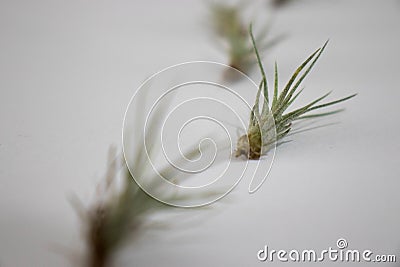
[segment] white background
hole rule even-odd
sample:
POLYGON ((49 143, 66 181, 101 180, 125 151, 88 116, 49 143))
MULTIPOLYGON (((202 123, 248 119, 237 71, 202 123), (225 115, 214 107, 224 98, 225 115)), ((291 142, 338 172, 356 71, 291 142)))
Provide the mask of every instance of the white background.
MULTIPOLYGON (((346 111, 318 122, 338 124, 294 135, 291 143, 279 148, 271 174, 259 192, 251 196, 246 193, 248 179, 224 202, 218 203, 209 210, 179 211, 179 218, 189 218, 190 223, 167 219, 168 230, 148 231, 120 256, 120 266, 263 266, 256 259, 257 251, 267 245, 274 249, 325 249, 335 245, 337 239, 344 236, 352 249, 369 249, 379 254, 398 254, 400 249, 399 180, 400 163, 398 135, 399 127, 399 49, 400 1, 305 1, 298 1, 273 13, 267 4, 261 5, 265 10, 259 10, 259 18, 267 17, 274 21, 272 35, 287 34, 287 38, 263 56, 270 79, 274 60, 278 61, 282 84, 302 60, 329 38, 330 42, 324 54, 304 84, 306 89, 299 105, 333 89, 332 99, 359 92, 356 98, 344 104, 346 111)), ((0 266, 71 266, 64 254, 82 248, 79 220, 67 200, 68 195, 75 194, 88 204, 105 169, 107 151, 111 143, 121 147, 121 129, 124 112, 131 96, 143 81, 152 74, 170 65, 193 60, 208 60, 227 63, 224 52, 214 42, 207 24, 207 7, 204 1, 112 1, 98 0, 46 1, 2 1, 0 6, 0 266)), ((345 264, 327 262, 325 266, 340 266, 345 264)), ((255 70, 250 77, 260 79, 255 70)))

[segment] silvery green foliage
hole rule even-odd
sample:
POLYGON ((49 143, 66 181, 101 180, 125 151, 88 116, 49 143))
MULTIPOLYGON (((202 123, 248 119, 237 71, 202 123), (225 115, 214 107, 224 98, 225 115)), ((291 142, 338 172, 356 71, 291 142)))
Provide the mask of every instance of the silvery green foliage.
POLYGON ((268 151, 272 144, 277 142, 286 136, 291 130, 292 122, 297 120, 329 115, 338 112, 338 110, 329 112, 305 115, 310 112, 319 109, 342 102, 354 97, 356 94, 330 102, 318 104, 330 94, 330 92, 322 96, 302 107, 290 112, 286 112, 303 90, 298 90, 301 83, 311 70, 325 49, 328 42, 318 49, 301 64, 296 70, 282 91, 278 94, 278 69, 275 62, 273 97, 270 110, 269 108, 270 102, 268 94, 268 87, 265 72, 261 62, 255 39, 252 32, 252 28, 250 25, 250 35, 262 77, 257 94, 255 103, 251 112, 248 133, 240 137, 237 144, 236 156, 244 155, 250 159, 258 159, 268 151), (260 98, 262 98, 263 106, 260 113, 259 106, 260 98), (275 128, 275 135, 272 129, 275 128))

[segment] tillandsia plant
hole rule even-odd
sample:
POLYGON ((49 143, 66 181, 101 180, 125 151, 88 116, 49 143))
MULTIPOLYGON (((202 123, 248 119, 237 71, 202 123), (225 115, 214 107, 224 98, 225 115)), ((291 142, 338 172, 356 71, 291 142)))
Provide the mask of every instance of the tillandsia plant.
MULTIPOLYGON (((155 200, 139 187, 132 175, 136 177, 145 177, 151 187, 158 190, 164 190, 160 177, 148 172, 150 165, 146 164, 148 157, 158 153, 156 143, 158 128, 166 113, 166 109, 157 109, 155 117, 149 120, 149 141, 152 145, 146 152, 142 146, 138 150, 132 151, 133 159, 130 171, 122 153, 118 154, 114 149, 110 149, 109 162, 104 182, 98 187, 96 199, 92 205, 86 208, 75 198, 73 203, 84 225, 83 237, 87 248, 83 266, 88 267, 101 267, 112 266, 117 252, 127 243, 141 234, 143 223, 147 225, 148 219, 151 214, 170 211, 173 207, 155 200)), ((159 175, 174 182, 182 175, 177 168, 168 165, 159 169, 159 175)), ((198 146, 191 148, 184 155, 188 158, 175 160, 179 164, 186 159, 198 158, 200 154, 198 146)), ((167 200, 174 200, 178 198, 184 198, 189 200, 190 196, 177 196, 174 191, 166 195, 167 200)), ((134 138, 141 145, 144 141, 144 137, 134 138)), ((210 196, 218 192, 209 192, 210 196)), ((207 145, 202 149, 208 149, 207 145)), ((140 105, 136 108, 140 109, 140 105)))
POLYGON ((274 88, 271 108, 269 108, 270 101, 268 95, 268 89, 266 75, 260 57, 252 30, 252 26, 250 24, 250 35, 262 77, 256 97, 256 100, 251 112, 248 133, 238 138, 236 153, 237 157, 243 155, 251 159, 257 159, 266 154, 271 147, 287 135, 291 130, 292 122, 297 120, 324 116, 336 113, 338 110, 329 112, 305 115, 310 112, 316 110, 342 102, 354 97, 356 94, 351 95, 337 100, 321 104, 318 104, 330 94, 330 92, 320 97, 308 104, 302 107, 289 112, 287 110, 301 93, 302 89, 298 90, 299 86, 318 60, 327 45, 328 41, 307 58, 296 70, 282 91, 278 94, 278 72, 277 65, 275 62, 274 81, 274 88), (263 96, 263 106, 261 112, 259 110, 259 104, 261 93, 263 96))
POLYGON ((85 230, 84 235, 88 251, 84 266, 97 267, 104 267, 110 265, 116 252, 128 240, 138 234, 138 229, 141 225, 146 215, 163 206, 142 191, 134 181, 122 160, 121 156, 110 153, 111 157, 109 161, 111 162, 108 168, 104 185, 98 190, 99 196, 98 200, 85 212, 83 217, 85 226, 85 230), (121 188, 117 189, 118 172, 121 167, 123 178, 121 188))
MULTIPOLYGON (((114 257, 123 245, 133 240, 139 236, 148 217, 156 212, 166 211, 174 208, 156 200, 143 191, 134 180, 123 158, 122 154, 116 154, 113 149, 110 149, 109 164, 105 178, 104 184, 99 185, 97 192, 98 194, 96 201, 86 210, 79 202, 74 202, 76 208, 84 224, 84 238, 87 248, 87 255, 84 257, 83 266, 88 267, 102 267, 111 266, 114 261, 114 257), (122 180, 118 188, 119 175, 121 175, 122 180)), ((159 172, 162 173, 169 173, 173 175, 177 171, 171 167, 167 167, 159 172)), ((196 149, 192 152, 187 154, 189 158, 197 157, 199 152, 196 149)), ((152 185, 155 188, 161 188, 161 184, 154 178, 152 185)), ((139 173, 144 173, 140 169, 139 173)), ((176 197, 171 194, 171 198, 176 197)))
MULTIPOLYGON (((127 243, 138 237, 142 232, 147 217, 155 212, 166 209, 170 207, 157 201, 145 193, 135 182, 127 167, 122 155, 117 153, 111 148, 109 154, 108 166, 104 181, 98 187, 95 201, 87 209, 74 197, 73 204, 83 223, 83 237, 86 244, 86 253, 83 257, 83 260, 79 260, 79 266, 90 267, 100 267, 113 266, 115 256, 120 249, 127 243)), ((155 181, 153 186, 160 186, 155 181)))
MULTIPOLYGON (((248 73, 256 63, 254 57, 252 45, 248 37, 247 28, 248 23, 244 23, 241 12, 245 8, 244 4, 230 5, 219 3, 211 3, 211 17, 215 33, 219 37, 220 37, 226 46, 229 54, 229 66, 234 68, 244 73, 248 73)), ((275 38, 267 41, 267 37, 269 32, 269 28, 267 24, 257 36, 257 41, 261 50, 265 50, 275 45, 281 38, 281 35, 275 38)), ((236 77, 227 77, 231 79, 236 77)))
POLYGON ((279 8, 284 6, 288 4, 294 0, 272 0, 271 3, 275 8, 279 8))

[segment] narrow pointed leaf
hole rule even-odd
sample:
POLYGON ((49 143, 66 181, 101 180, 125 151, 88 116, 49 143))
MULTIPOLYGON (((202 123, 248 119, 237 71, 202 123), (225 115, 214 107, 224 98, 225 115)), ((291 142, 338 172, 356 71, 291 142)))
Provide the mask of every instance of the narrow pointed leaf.
POLYGON ((352 98, 356 96, 358 94, 355 94, 351 95, 347 97, 337 100, 323 104, 309 108, 308 111, 310 111, 318 109, 332 105, 345 101, 352 98))
POLYGON ((337 110, 336 110, 329 112, 320 113, 308 115, 301 116, 296 119, 297 120, 313 118, 321 117, 331 115, 336 114, 340 112, 344 111, 344 109, 339 109, 337 110))
POLYGON ((309 108, 322 100, 328 96, 331 92, 328 92, 328 93, 317 99, 306 105, 301 108, 295 110, 287 114, 282 117, 283 120, 281 121, 286 121, 287 119, 292 120, 297 117, 309 111, 309 108))
MULTIPOLYGON (((302 70, 314 57, 320 50, 321 49, 317 49, 314 53, 307 58, 296 70, 292 76, 282 92, 281 93, 278 99, 278 103, 282 103, 286 96, 291 86, 299 74, 302 70)), ((278 106, 275 108, 279 108, 279 104, 278 106)))
POLYGON ((327 45, 329 41, 330 40, 327 40, 314 59, 311 63, 310 65, 299 79, 293 87, 289 92, 287 96, 283 102, 282 101, 282 106, 283 106, 290 101, 291 98, 297 89, 298 87, 311 70, 323 52, 327 45))
POLYGON ((273 99, 272 108, 273 110, 277 102, 278 96, 278 70, 277 63, 275 60, 274 75, 274 92, 273 99))
POLYGON ((264 98, 265 98, 268 103, 268 89, 265 72, 262 64, 261 61, 258 50, 256 44, 254 36, 252 30, 252 24, 250 24, 250 32, 251 38, 255 53, 256 53, 257 61, 262 75, 262 79, 264 84, 264 98))

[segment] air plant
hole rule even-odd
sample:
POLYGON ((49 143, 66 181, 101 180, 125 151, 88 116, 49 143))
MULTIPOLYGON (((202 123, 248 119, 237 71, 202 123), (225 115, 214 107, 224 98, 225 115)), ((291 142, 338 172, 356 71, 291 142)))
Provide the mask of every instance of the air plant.
MULTIPOLYGON (((219 38, 221 38, 228 51, 229 57, 229 61, 228 65, 242 72, 247 74, 256 63, 254 57, 252 45, 248 37, 247 28, 248 23, 244 22, 242 16, 241 12, 244 8, 244 6, 240 4, 236 5, 230 5, 218 3, 213 3, 211 6, 211 12, 213 27, 216 34, 219 38)), ((261 50, 265 50, 275 45, 282 37, 279 37, 266 41, 269 32, 269 28, 267 24, 257 36, 257 41, 261 50)), ((231 79, 236 77, 227 77, 231 79)))
POLYGON ((122 160, 122 157, 111 154, 115 159, 110 159, 110 163, 108 168, 104 185, 98 191, 99 195, 94 205, 85 212, 83 217, 85 226, 84 236, 88 251, 85 266, 95 267, 102 267, 110 265, 115 254, 124 243, 138 234, 138 229, 141 225, 146 215, 162 207, 162 205, 146 194, 134 181, 122 160), (117 189, 118 172, 121 167, 123 180, 121 188, 117 189))
POLYGON ((294 0, 272 0, 272 3, 271 3, 275 8, 279 8, 284 6, 288 4, 294 0))
POLYGON ((330 94, 330 92, 322 96, 302 107, 289 112, 287 110, 301 93, 303 89, 298 91, 300 84, 311 70, 319 58, 326 47, 328 41, 307 58, 296 70, 282 91, 278 94, 278 74, 277 65, 275 62, 274 81, 274 89, 271 110, 269 107, 270 101, 268 95, 268 89, 266 75, 260 57, 252 30, 252 26, 250 24, 250 35, 262 77, 256 97, 255 103, 251 111, 249 126, 247 134, 243 135, 238 139, 236 153, 236 157, 244 155, 250 159, 257 159, 266 154, 271 147, 287 135, 291 131, 292 122, 300 119, 313 118, 333 114, 338 112, 338 110, 329 112, 305 115, 310 112, 342 102, 354 97, 356 94, 351 95, 337 100, 321 104, 318 104, 330 94), (262 93, 263 95, 263 106, 261 112, 259 110, 259 102, 262 93))
MULTIPOLYGON (((133 178, 131 171, 136 176, 144 177, 152 188, 158 190, 163 190, 163 185, 156 174, 149 174, 148 169, 150 165, 146 163, 147 155, 142 147, 136 151, 133 151, 134 158, 131 167, 134 167, 130 172, 122 154, 117 154, 114 149, 110 149, 109 162, 107 170, 103 184, 99 185, 97 192, 98 194, 93 204, 86 209, 75 197, 73 203, 84 224, 84 233, 83 237, 87 247, 87 254, 85 258, 84 266, 91 267, 104 267, 112 265, 114 257, 123 245, 135 238, 139 236, 141 227, 151 214, 162 211, 167 211, 173 209, 173 207, 156 200, 142 190, 133 178)), ((153 133, 147 136, 150 140, 151 146, 148 151, 149 155, 157 153, 155 146, 160 119, 164 118, 166 105, 163 110, 157 110, 157 115, 149 123, 149 132, 153 133)), ((173 182, 177 182, 179 175, 183 175, 174 167, 169 165, 159 169, 159 174, 173 182)), ((173 162, 185 161, 187 159, 199 158, 200 153, 199 148, 197 147, 185 152, 186 159, 179 159, 173 162)), ((188 198, 191 196, 178 196, 173 192, 165 196, 172 201, 177 198, 188 198)), ((140 138, 134 137, 139 144, 143 144, 144 141, 143 136, 140 138)), ((209 192, 208 195, 212 196, 218 192, 209 192)), ((208 149, 208 146, 203 146, 202 149, 208 149)))
MULTIPOLYGON (((99 185, 97 192, 98 194, 96 201, 86 210, 78 201, 73 203, 81 218, 84 224, 84 238, 87 248, 87 254, 85 258, 83 266, 94 267, 102 267, 111 266, 115 255, 123 245, 137 238, 141 232, 140 229, 148 217, 156 212, 166 211, 174 208, 154 199, 142 190, 134 180, 123 159, 122 154, 118 155, 110 148, 110 157, 104 184, 99 185), (123 181, 118 189, 118 177, 120 173, 123 181)), ((159 172, 173 174, 177 171, 171 167, 167 167, 159 172)), ((156 188, 162 186, 157 180, 153 180, 152 186, 156 188)), ((187 154, 190 158, 195 157, 195 152, 187 154)), ((170 199, 174 198, 173 194, 170 199)), ((140 169, 139 173, 143 173, 140 169)))

